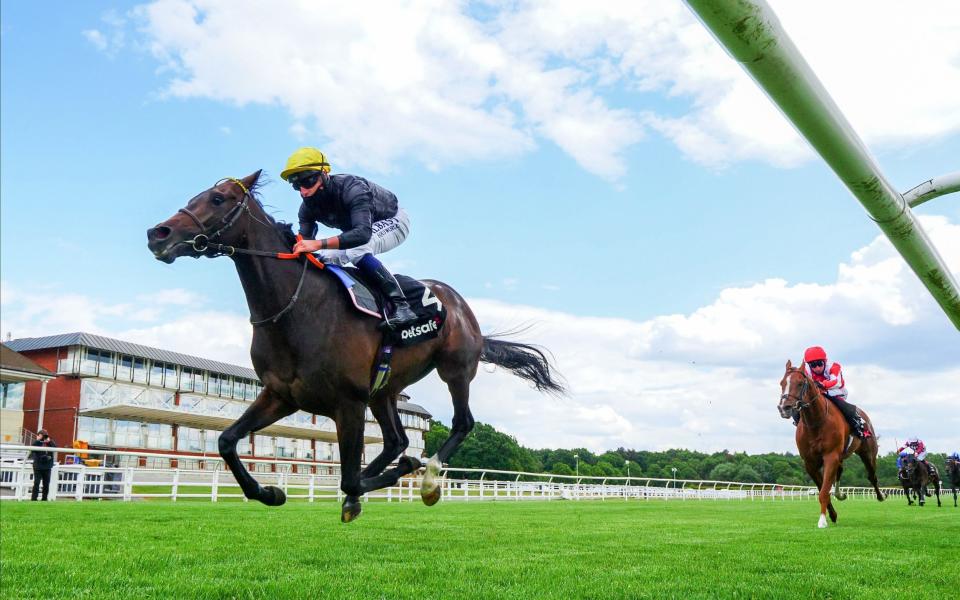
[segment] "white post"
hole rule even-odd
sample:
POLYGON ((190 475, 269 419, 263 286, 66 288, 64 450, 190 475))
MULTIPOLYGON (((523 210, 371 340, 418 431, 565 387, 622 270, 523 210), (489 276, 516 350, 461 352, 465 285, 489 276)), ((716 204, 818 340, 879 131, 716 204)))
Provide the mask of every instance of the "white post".
POLYGON ((180 469, 179 468, 174 470, 172 487, 171 496, 171 501, 176 502, 178 493, 180 469))
POLYGON ((220 473, 219 469, 213 471, 212 481, 211 496, 211 502, 218 502, 219 473, 220 473))
POLYGON ((43 428, 43 423, 45 407, 45 399, 48 381, 49 380, 43 380, 41 384, 41 391, 39 408, 38 417, 38 422, 37 429, 38 431, 43 428))
POLYGON ((315 474, 310 474, 308 481, 308 502, 314 502, 315 488, 315 474))
POLYGON ((81 463, 79 471, 77 473, 77 486, 75 492, 75 497, 76 501, 81 501, 83 493, 83 483, 85 479, 86 466, 81 463))

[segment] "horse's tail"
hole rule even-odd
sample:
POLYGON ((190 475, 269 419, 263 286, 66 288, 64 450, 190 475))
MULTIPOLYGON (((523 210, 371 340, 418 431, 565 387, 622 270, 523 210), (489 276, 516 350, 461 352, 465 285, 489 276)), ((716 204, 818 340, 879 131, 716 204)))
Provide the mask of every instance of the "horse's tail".
POLYGON ((503 367, 519 377, 532 382, 539 391, 560 395, 565 393, 565 388, 558 380, 558 375, 544 352, 535 346, 499 339, 492 335, 483 338, 483 345, 480 361, 503 367))

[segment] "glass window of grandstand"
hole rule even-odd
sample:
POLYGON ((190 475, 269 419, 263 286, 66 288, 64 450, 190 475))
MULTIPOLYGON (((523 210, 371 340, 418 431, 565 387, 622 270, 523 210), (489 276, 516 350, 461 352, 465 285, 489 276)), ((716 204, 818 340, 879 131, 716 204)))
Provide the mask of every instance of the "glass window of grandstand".
POLYGON ((251 402, 255 400, 259 394, 261 388, 258 382, 254 381, 248 381, 246 387, 245 385, 244 399, 251 402))
POLYGON ((277 437, 276 440, 276 457, 281 458, 295 458, 295 441, 288 438, 277 437))
POLYGON ((207 394, 214 396, 220 395, 221 391, 221 383, 225 380, 225 376, 213 372, 209 373, 207 394))
POLYGON ((113 354, 108 351, 86 348, 80 366, 80 373, 90 375, 98 375, 102 377, 110 378, 114 378, 114 365, 113 354))
POLYGON ((113 422, 113 436, 112 445, 122 447, 143 447, 143 424, 138 422, 118 420, 113 422))
POLYGON ((133 382, 138 383, 146 383, 148 377, 147 362, 145 358, 133 357, 133 382))
POLYGON ((9 409, 22 409, 24 396, 25 383, 21 382, 13 382, 11 383, 3 383, 0 387, 0 408, 9 409))
POLYGON ((178 428, 177 443, 177 450, 183 452, 194 452, 199 453, 203 451, 202 436, 202 431, 198 429, 182 426, 178 428))
POLYGON ((163 363, 164 375, 164 380, 163 387, 170 389, 177 389, 178 384, 177 369, 176 365, 169 363, 163 363))
POLYGON ((227 376, 221 376, 220 396, 228 398, 232 396, 233 390, 233 381, 231 377, 227 376))
POLYGON ((192 392, 194 385, 194 371, 191 369, 185 367, 181 369, 179 384, 179 390, 183 391, 192 392))
POLYGON ((85 441, 91 444, 106 445, 110 444, 110 420, 90 417, 79 417, 77 420, 77 439, 85 441))
POLYGON ((270 436, 256 435, 255 438, 255 452, 256 456, 265 457, 270 457, 274 456, 274 438, 270 436))
POLYGON ((133 369, 133 359, 131 356, 123 355, 118 356, 116 375, 117 380, 125 381, 129 381, 132 379, 133 369))
POLYGON ((149 423, 146 426, 146 447, 152 449, 166 449, 168 450, 173 448, 173 444, 172 425, 149 423))

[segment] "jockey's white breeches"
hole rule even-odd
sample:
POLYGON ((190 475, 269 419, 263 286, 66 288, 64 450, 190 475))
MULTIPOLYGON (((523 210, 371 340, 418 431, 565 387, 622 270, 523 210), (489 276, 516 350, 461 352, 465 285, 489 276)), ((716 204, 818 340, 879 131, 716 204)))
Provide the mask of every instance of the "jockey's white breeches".
POLYGON ((352 248, 341 250, 321 250, 316 253, 324 262, 336 264, 343 266, 349 264, 356 264, 365 254, 382 254, 400 245, 409 236, 410 226, 410 218, 402 208, 398 208, 397 214, 393 217, 372 223, 372 234, 370 239, 366 244, 352 248))

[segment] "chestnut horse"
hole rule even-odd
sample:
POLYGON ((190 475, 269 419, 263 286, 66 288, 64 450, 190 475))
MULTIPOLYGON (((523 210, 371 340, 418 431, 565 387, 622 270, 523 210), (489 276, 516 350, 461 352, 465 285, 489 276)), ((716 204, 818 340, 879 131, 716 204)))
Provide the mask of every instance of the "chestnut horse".
POLYGON ((203 257, 229 256, 234 263, 244 291, 254 327, 250 360, 264 388, 255 401, 219 438, 219 451, 247 497, 275 507, 286 502, 285 492, 274 486, 262 487, 245 469, 236 452, 237 441, 299 410, 331 418, 336 424, 341 464, 341 488, 345 495, 340 518, 347 523, 361 514, 360 495, 395 484, 403 476, 422 468, 417 457, 401 456, 409 444, 396 407, 402 390, 435 370, 452 395, 454 411, 451 434, 426 465, 420 493, 428 506, 440 498, 438 476, 441 468, 473 428, 474 420, 468 406, 470 384, 481 361, 500 366, 533 383, 540 391, 562 393, 563 387, 556 379, 544 354, 535 347, 482 335, 475 317, 464 299, 450 287, 434 280, 423 281, 447 309, 447 318, 437 337, 410 347, 394 349, 391 376, 386 386, 371 396, 371 373, 382 337, 377 320, 353 310, 337 278, 307 264, 305 257, 288 254, 295 240, 289 225, 273 221, 255 195, 261 171, 240 179, 227 178, 197 195, 167 220, 147 231, 148 246, 158 260, 169 264, 181 256, 203 257), (383 434, 383 451, 361 470, 366 410, 368 405, 383 434), (399 457, 396 468, 384 469, 399 457))
POLYGON ((831 486, 835 489, 836 499, 843 501, 847 495, 841 492, 839 484, 843 470, 842 461, 855 452, 859 455, 865 467, 868 478, 875 490, 878 501, 884 501, 884 496, 879 488, 876 473, 878 446, 875 431, 867 414, 858 409, 872 435, 864 441, 854 436, 848 446, 847 440, 851 435, 851 429, 839 409, 822 394, 815 383, 802 369, 794 367, 789 359, 786 364, 786 371, 780 383, 782 393, 778 407, 782 418, 789 419, 793 410, 798 410, 801 416, 796 431, 796 442, 806 470, 818 487, 821 511, 818 528, 827 528, 827 512, 833 522, 837 522, 837 514, 830 500, 831 486))

